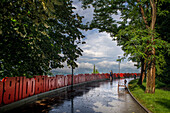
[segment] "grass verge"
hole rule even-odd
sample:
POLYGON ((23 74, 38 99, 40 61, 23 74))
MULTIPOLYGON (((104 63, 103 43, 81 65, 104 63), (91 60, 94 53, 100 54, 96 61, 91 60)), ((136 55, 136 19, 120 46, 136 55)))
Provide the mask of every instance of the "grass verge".
POLYGON ((137 81, 139 80, 134 80, 129 83, 129 89, 130 91, 137 100, 144 106, 152 112, 155 113, 170 113, 170 91, 161 89, 160 87, 160 83, 158 82, 156 82, 156 87, 157 85, 155 92, 155 94, 149 94, 145 93, 146 82, 143 83, 143 85, 137 85, 137 81))

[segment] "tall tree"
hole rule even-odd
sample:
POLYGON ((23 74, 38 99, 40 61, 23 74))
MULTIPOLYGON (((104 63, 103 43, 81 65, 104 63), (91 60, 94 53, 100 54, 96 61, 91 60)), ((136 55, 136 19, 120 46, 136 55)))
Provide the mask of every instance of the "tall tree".
POLYGON ((115 36, 119 46, 120 44, 125 52, 125 56, 129 55, 129 54, 133 57, 141 61, 141 63, 143 67, 142 71, 144 71, 147 64, 147 78, 146 93, 154 93, 155 91, 155 74, 156 68, 155 70, 156 61, 159 62, 163 59, 159 58, 160 54, 156 54, 156 51, 159 51, 159 48, 166 47, 164 46, 168 45, 166 41, 164 41, 161 37, 157 37, 159 36, 155 29, 156 22, 156 18, 157 14, 164 13, 164 15, 167 11, 166 10, 162 11, 160 11, 160 4, 167 2, 167 1, 162 0, 158 1, 152 0, 100 0, 95 1, 91 0, 81 0, 84 8, 90 7, 92 5, 94 8, 94 15, 93 20, 90 25, 88 29, 97 28, 101 31, 105 31, 111 34, 111 36, 115 36), (119 14, 121 18, 122 19, 118 20, 114 17, 114 16, 119 14))
POLYGON ((82 51, 76 44, 81 43, 81 39, 84 37, 80 31, 82 27, 82 17, 77 14, 74 14, 73 9, 76 9, 72 5, 72 1, 70 0, 26 0, 22 1, 14 0, 1 0, 0 7, 1 7, 0 12, 0 49, 1 47, 0 54, 0 71, 1 77, 10 76, 22 76, 37 75, 48 74, 51 68, 59 68, 63 67, 62 62, 67 61, 70 66, 70 56, 74 55, 74 61, 80 56, 82 51), (74 52, 70 52, 71 49, 74 52))
POLYGON ((93 74, 96 74, 95 64, 94 63, 93 74))

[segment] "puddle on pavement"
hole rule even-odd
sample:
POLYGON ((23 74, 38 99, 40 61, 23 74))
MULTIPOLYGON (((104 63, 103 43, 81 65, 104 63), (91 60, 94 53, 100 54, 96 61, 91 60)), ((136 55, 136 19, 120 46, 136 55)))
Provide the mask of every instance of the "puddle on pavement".
MULTIPOLYGON (((111 83, 110 81, 96 82, 84 85, 74 88, 74 92, 66 91, 55 95, 51 95, 47 98, 44 98, 28 104, 23 106, 18 109, 14 110, 18 113, 22 112, 25 113, 143 113, 145 112, 131 97, 126 90, 122 87, 121 86, 118 91, 118 86, 118 82, 123 82, 124 80, 125 79, 120 79, 122 80, 113 80, 111 83)), ((130 81, 132 79, 127 79, 125 80, 130 81)))

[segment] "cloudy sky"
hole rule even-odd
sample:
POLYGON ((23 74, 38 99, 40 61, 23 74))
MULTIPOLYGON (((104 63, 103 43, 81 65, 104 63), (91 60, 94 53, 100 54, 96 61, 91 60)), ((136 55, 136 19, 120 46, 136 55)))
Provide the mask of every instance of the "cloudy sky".
MULTIPOLYGON (((117 61, 116 61, 118 58, 118 56, 123 56, 123 52, 124 53, 119 45, 118 47, 116 41, 112 41, 112 37, 110 37, 110 35, 105 32, 99 33, 97 29, 92 29, 94 30, 86 31, 82 31, 82 33, 86 36, 85 40, 86 44, 80 45, 78 46, 83 49, 83 56, 80 57, 77 62, 78 66, 78 68, 74 70, 75 74, 88 73, 92 73, 92 72, 94 65, 94 63, 96 67, 100 73, 108 73, 111 69, 114 73, 118 73, 119 71, 119 66, 117 61)), ((87 22, 91 21, 93 17, 93 8, 91 8, 84 10, 81 7, 81 2, 78 1, 80 0, 74 0, 73 5, 76 8, 75 13, 77 13, 80 15, 85 17, 83 20, 84 25, 87 22)), ((133 62, 125 60, 121 62, 120 67, 120 72, 125 73, 130 72, 128 73, 135 72, 140 72, 140 70, 135 67, 133 62)), ((64 63, 65 67, 61 69, 55 69, 51 71, 55 74, 71 74, 71 69, 66 66, 64 63)), ((119 19, 119 15, 115 15, 114 18, 119 19)))

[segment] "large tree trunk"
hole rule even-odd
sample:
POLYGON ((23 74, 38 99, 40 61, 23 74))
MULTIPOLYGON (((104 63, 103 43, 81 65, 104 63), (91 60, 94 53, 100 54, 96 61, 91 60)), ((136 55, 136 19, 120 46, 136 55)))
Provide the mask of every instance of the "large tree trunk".
POLYGON ((143 84, 143 81, 146 75, 146 61, 144 59, 144 64, 143 71, 142 82, 143 84))
MULTIPOLYGON (((148 93, 155 93, 155 49, 152 45, 152 49, 149 56, 147 57, 150 58, 148 63, 147 78, 146 88, 145 92, 148 93), (149 57, 154 57, 152 58, 149 57)), ((156 5, 155 0, 150 0, 150 2, 152 9, 152 21, 150 27, 150 28, 152 32, 151 36, 152 36, 151 40, 151 44, 153 45, 155 44, 154 41, 154 33, 156 18, 156 5)))
POLYGON ((146 88, 145 92, 148 93, 155 93, 155 62, 153 59, 153 61, 148 63, 147 77, 146 84, 146 88))
POLYGON ((141 61, 141 75, 138 81, 138 84, 141 85, 142 85, 143 81, 145 77, 146 65, 145 59, 142 58, 141 61))

